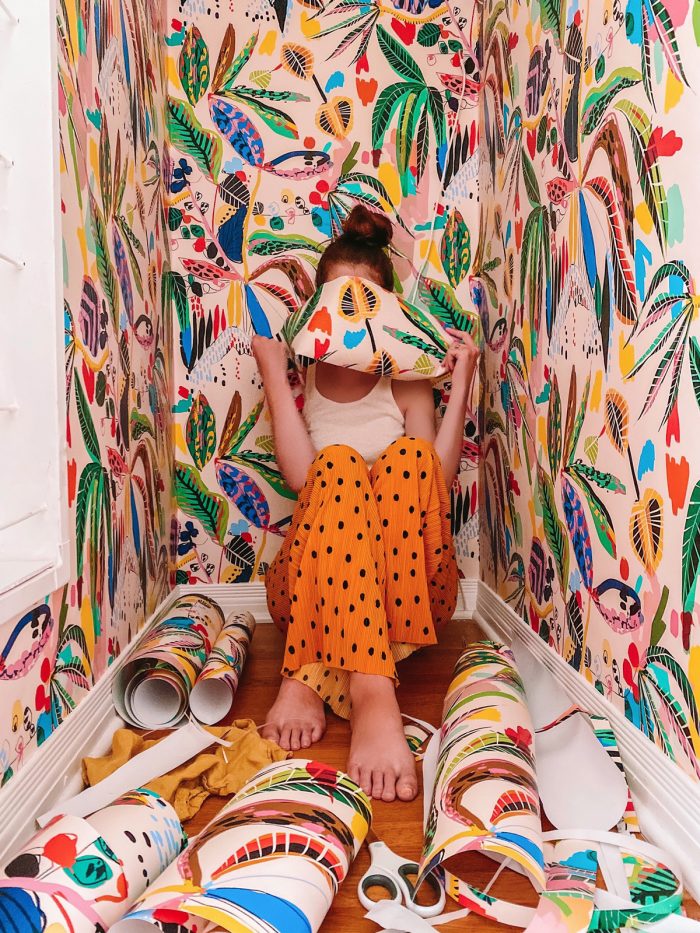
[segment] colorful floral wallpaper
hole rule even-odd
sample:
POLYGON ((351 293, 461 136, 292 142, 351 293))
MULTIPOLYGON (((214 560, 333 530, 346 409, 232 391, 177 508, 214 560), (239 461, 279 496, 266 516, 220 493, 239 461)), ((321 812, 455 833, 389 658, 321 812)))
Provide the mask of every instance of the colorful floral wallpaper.
MULTIPOLYGON (((168 64, 168 125, 172 159, 168 216, 172 270, 169 278, 175 317, 176 453, 175 475, 179 520, 176 566, 178 582, 244 582, 258 579, 278 548, 295 503, 274 462, 270 424, 250 346, 252 334, 277 334, 288 315, 311 295, 319 253, 355 203, 388 212, 395 224, 397 288, 417 299, 430 288, 449 317, 459 314, 458 303, 470 301, 470 271, 478 233, 479 76, 476 61, 479 22, 473 5, 450 16, 445 5, 429 0, 396 0, 388 5, 374 0, 199 2, 169 3, 168 64)), ((458 549, 464 573, 475 576, 478 551, 476 425, 472 418, 466 428, 462 473, 452 493, 458 549)))
POLYGON ((162 292, 167 263, 162 170, 165 126, 164 70, 161 51, 163 29, 159 0, 59 0, 58 37, 61 174, 68 460, 68 485, 73 542, 73 573, 68 587, 0 629, 0 779, 4 783, 65 718, 123 648, 168 590, 172 508, 171 375, 172 336, 168 302, 163 305, 162 292))
POLYGON ((698 5, 675 0, 593 0, 585 4, 556 0, 515 3, 485 0, 481 53, 483 98, 482 237, 474 264, 488 349, 485 355, 482 466, 482 574, 540 636, 668 755, 693 776, 700 776, 700 644, 697 582, 700 563, 700 327, 698 323, 700 256, 692 215, 700 196, 696 163, 700 134, 697 117, 700 70, 698 5))

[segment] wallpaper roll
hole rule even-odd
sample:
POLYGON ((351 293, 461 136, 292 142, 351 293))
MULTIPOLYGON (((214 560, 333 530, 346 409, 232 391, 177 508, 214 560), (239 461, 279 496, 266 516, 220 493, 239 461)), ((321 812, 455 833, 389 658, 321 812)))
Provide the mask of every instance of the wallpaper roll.
MULTIPOLYGON (((443 358, 452 338, 447 334, 438 317, 425 312, 395 293, 386 291, 375 283, 356 277, 340 277, 323 284, 304 307, 290 316, 283 330, 284 336, 301 365, 324 361, 339 366, 401 379, 438 378, 446 373, 443 358)), ((474 329, 476 318, 464 314, 464 327, 474 329)))
POLYGON ((147 636, 117 675, 113 691, 115 704, 121 717, 132 725, 142 728, 166 728, 176 726, 185 716, 191 691, 224 624, 224 616, 218 605, 211 598, 198 594, 181 596, 153 626, 147 636))
POLYGON ((444 870, 446 890, 461 905, 492 919, 524 928, 532 917, 532 910, 483 893, 469 883, 469 854, 482 853, 501 861, 508 858, 529 878, 537 892, 545 890, 545 869, 540 812, 533 759, 533 729, 521 682, 510 650, 488 641, 470 646, 459 658, 445 700, 437 760, 433 776, 429 754, 425 756, 424 781, 427 789, 432 788, 426 819, 425 838, 418 882, 422 883, 430 872, 444 870))
POLYGON ((226 621, 196 682, 190 696, 190 708, 193 715, 201 722, 212 725, 221 721, 230 710, 247 657, 256 624, 255 617, 249 612, 231 613, 226 621))
POLYGON ((202 933, 208 921, 232 933, 316 933, 368 832, 371 819, 371 804, 366 794, 346 775, 318 762, 292 760, 271 765, 245 786, 163 874, 124 918, 112 928, 112 933, 151 933, 160 921, 176 917, 182 933, 202 933))
POLYGON ((70 815, 60 816, 30 839, 19 852, 3 866, 0 881, 0 929, 11 933, 34 933, 48 929, 53 933, 91 933, 108 928, 124 914, 134 902, 177 856, 186 842, 180 822, 171 805, 152 792, 138 789, 86 820, 70 815))

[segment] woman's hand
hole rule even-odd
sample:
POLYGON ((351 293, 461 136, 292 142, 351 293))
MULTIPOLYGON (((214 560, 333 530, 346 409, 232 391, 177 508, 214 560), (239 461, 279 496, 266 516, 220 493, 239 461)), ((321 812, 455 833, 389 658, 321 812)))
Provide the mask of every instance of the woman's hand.
POLYGON ((255 335, 252 339, 251 345, 253 354, 257 363, 263 382, 266 383, 283 377, 286 381, 287 365, 287 358, 286 346, 281 340, 255 335))
POLYGON ((447 369, 452 374, 453 390, 456 382, 458 389, 466 390, 470 385, 479 355, 479 349, 471 336, 467 333, 449 327, 447 331, 454 339, 448 348, 443 362, 447 369))

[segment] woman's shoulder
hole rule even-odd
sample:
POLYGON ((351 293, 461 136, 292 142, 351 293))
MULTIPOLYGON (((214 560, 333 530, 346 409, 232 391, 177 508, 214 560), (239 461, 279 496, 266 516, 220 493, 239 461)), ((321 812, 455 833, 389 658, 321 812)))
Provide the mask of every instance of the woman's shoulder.
POLYGON ((432 383, 427 379, 405 380, 394 379, 391 383, 392 390, 396 401, 400 408, 405 411, 410 407, 429 403, 433 407, 433 400, 432 383))

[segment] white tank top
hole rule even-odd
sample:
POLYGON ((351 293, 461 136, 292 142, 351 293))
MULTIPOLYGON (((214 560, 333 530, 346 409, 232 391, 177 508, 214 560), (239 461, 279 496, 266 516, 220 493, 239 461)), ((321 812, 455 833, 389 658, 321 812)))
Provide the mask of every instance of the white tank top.
POLYGON ((315 376, 315 365, 310 365, 306 372, 303 413, 311 439, 317 450, 332 444, 344 444, 356 449, 370 467, 389 445, 405 433, 405 419, 394 398, 391 377, 381 377, 373 388, 363 398, 348 402, 336 402, 322 395, 316 387, 315 376))

